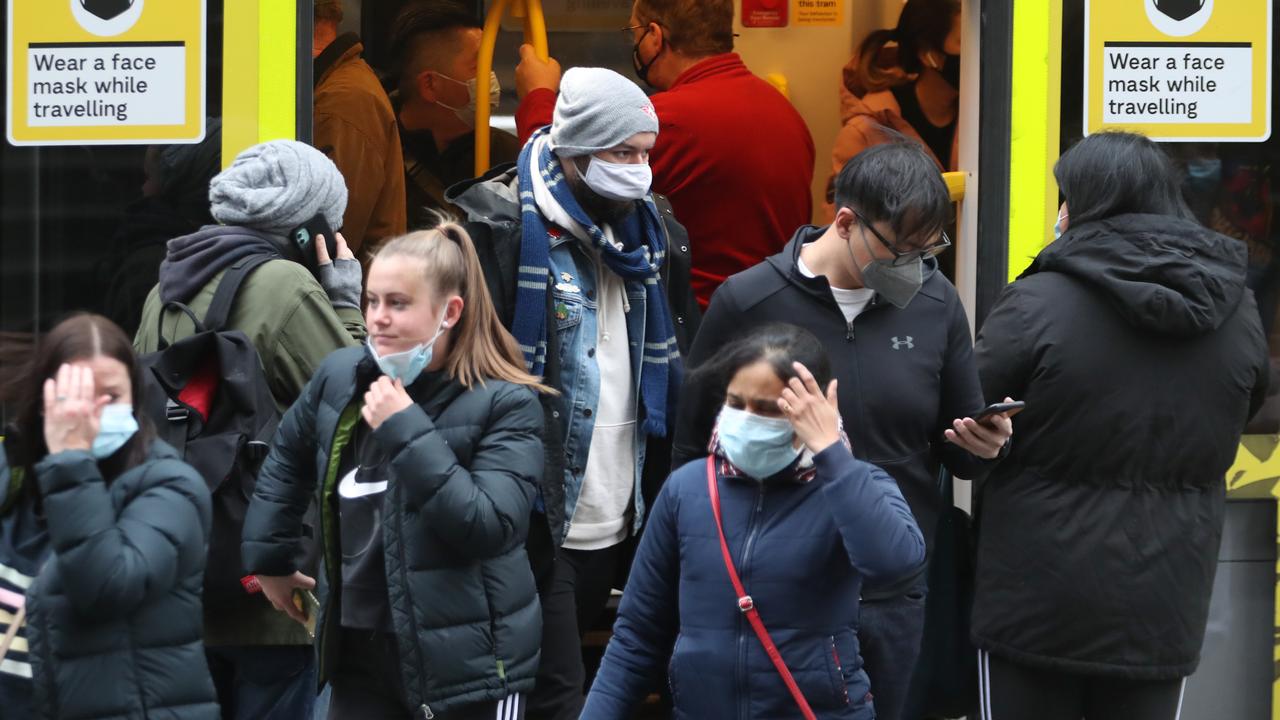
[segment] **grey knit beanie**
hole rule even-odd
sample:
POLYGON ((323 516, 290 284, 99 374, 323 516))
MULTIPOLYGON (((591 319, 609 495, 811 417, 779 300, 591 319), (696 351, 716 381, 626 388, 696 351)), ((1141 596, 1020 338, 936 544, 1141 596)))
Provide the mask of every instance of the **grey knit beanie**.
POLYGON ((609 69, 579 67, 570 69, 564 74, 554 112, 550 135, 550 147, 560 157, 571 157, 589 155, 612 148, 638 133, 647 132, 657 133, 659 129, 658 117, 650 100, 634 82, 609 69))
POLYGON ((212 215, 219 223, 252 228, 273 235, 286 235, 319 213, 323 214, 331 228, 340 229, 347 204, 348 195, 343 176, 331 160, 310 145, 290 140, 274 140, 251 147, 240 153, 229 167, 211 180, 209 191, 212 215))

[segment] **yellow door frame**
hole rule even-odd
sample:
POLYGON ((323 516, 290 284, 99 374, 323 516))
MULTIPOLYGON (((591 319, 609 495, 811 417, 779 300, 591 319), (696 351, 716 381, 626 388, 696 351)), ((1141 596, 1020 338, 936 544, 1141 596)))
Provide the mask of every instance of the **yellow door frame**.
POLYGON ((224 10, 222 164, 225 169, 239 152, 253 145, 273 139, 295 139, 297 129, 297 69, 299 56, 297 3, 278 0, 226 0, 224 10))
MULTIPOLYGON (((1058 187, 1051 171, 1060 153, 1062 0, 1013 2, 1012 83, 1007 257, 1008 281, 1012 281, 1026 268, 1037 253, 1052 240, 1050 229, 1056 220, 1058 205, 1058 187)), ((1263 435, 1242 437, 1235 462, 1226 475, 1227 497, 1232 500, 1280 499, 1280 436, 1263 435)), ((1272 719, 1280 720, 1280 676, 1272 682, 1272 719)), ((1280 629, 1280 556, 1278 552, 1275 603, 1275 626, 1280 629)), ((1274 661, 1280 668, 1280 634, 1274 648, 1274 661)), ((1278 518, 1277 543, 1280 547, 1280 522, 1278 518)))

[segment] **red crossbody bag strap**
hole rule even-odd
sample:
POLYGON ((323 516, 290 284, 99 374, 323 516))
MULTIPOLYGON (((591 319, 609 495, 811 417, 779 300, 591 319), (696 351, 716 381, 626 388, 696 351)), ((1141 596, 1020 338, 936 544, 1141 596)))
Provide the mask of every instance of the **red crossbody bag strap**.
POLYGON ((724 564, 737 597, 737 607, 746 617, 758 639, 806 720, 815 720, 815 716, 771 638, 760 617, 751 597, 747 595, 732 560, 723 529, 714 456, 707 458, 707 478, 711 507, 715 518, 724 564))

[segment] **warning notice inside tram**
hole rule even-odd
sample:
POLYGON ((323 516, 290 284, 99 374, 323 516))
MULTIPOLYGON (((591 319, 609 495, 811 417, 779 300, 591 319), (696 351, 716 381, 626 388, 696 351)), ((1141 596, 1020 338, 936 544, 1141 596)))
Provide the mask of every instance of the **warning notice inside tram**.
POLYGON ((1171 43, 1109 42, 1105 44, 1104 65, 1103 120, 1109 123, 1184 123, 1190 121, 1221 123, 1250 123, 1252 118, 1252 48, 1249 43, 1171 43))
POLYGON ((92 120, 94 124, 147 125, 182 125, 185 121, 185 105, 172 99, 185 96, 186 54, 183 42, 122 44, 100 43, 34 43, 29 46, 27 74, 29 97, 27 123, 33 127, 76 126, 92 120))

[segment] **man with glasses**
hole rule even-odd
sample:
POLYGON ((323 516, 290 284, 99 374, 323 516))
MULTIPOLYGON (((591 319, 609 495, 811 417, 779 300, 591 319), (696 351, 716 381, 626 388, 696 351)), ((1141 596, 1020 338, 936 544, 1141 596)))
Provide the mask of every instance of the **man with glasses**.
MULTIPOLYGON (((1012 431, 1004 415, 979 423, 970 417, 984 407, 967 319, 955 287, 937 270, 934 256, 951 245, 943 230, 950 212, 950 197, 934 162, 920 145, 899 136, 895 141, 870 148, 854 157, 836 178, 836 220, 826 228, 803 226, 782 252, 729 279, 715 292, 687 361, 695 368, 730 340, 768 322, 785 322, 807 328, 824 342, 832 362, 843 423, 857 457, 881 466, 896 479, 931 549, 939 513, 951 499, 940 497, 937 480, 940 464, 961 478, 980 476, 1001 454, 1012 431)), ((878 718, 901 718, 910 692, 911 677, 920 649, 925 617, 926 570, 907 578, 877 578, 864 589, 859 636, 878 718)), ((684 413, 677 432, 676 464, 705 455, 711 422, 684 413)))
MULTIPOLYGON (((657 91, 651 98, 660 121, 660 139, 650 155, 654 191, 666 195, 693 242, 693 287, 700 305, 705 308, 718 284, 779 250, 785 237, 812 218, 811 184, 815 160, 814 144, 803 118, 779 91, 752 73, 734 49, 734 0, 635 0, 630 18, 619 39, 631 50, 636 77, 657 91)), ((515 116, 521 140, 551 121, 560 77, 560 64, 538 60, 529 45, 521 47, 521 61, 516 70, 517 93, 522 100, 515 116)))

